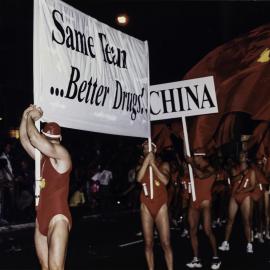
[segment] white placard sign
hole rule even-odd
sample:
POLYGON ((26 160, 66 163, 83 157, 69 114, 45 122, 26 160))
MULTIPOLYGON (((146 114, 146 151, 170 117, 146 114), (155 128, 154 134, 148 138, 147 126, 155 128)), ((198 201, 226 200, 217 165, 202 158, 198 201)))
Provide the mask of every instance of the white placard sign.
POLYGON ((61 1, 55 0, 34 0, 34 102, 43 109, 44 113, 43 121, 56 121, 60 126, 83 130, 113 134, 148 138, 150 133, 149 109, 147 111, 149 79, 149 67, 148 44, 112 28, 81 12, 61 1))
MULTIPOLYGON (((150 103, 151 121, 166 119, 178 118, 182 119, 186 155, 190 157, 191 156, 186 122, 186 117, 213 113, 217 113, 218 109, 215 89, 213 76, 200 78, 151 86, 150 89, 150 103)), ((188 164, 191 186, 192 198, 194 202, 196 200, 196 196, 193 171, 191 165, 188 164)), ((200 137, 200 134, 196 135, 200 137)))
POLYGON ((195 79, 163 84, 150 86, 151 121, 166 119, 177 118, 189 116, 200 115, 214 113, 218 112, 217 102, 213 77, 209 76, 195 79))

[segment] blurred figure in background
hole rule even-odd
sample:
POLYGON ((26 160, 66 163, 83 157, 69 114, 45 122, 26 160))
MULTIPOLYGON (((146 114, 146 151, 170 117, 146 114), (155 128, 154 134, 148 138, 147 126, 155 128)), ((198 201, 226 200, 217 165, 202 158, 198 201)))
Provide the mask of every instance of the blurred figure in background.
POLYGON ((16 216, 16 198, 15 194, 14 171, 12 164, 12 158, 11 154, 12 150, 12 145, 11 141, 7 140, 6 140, 1 147, 2 148, 1 150, 0 159, 3 159, 5 161, 5 165, 4 168, 3 168, 6 180, 8 180, 4 188, 4 199, 3 197, 5 207, 4 210, 5 215, 9 222, 15 222, 16 216))
POLYGON ((32 168, 30 168, 29 162, 26 158, 22 160, 21 160, 19 169, 17 175, 15 179, 16 191, 16 203, 18 211, 18 220, 22 222, 26 222, 33 221, 34 219, 34 185, 35 179, 34 172, 32 168))

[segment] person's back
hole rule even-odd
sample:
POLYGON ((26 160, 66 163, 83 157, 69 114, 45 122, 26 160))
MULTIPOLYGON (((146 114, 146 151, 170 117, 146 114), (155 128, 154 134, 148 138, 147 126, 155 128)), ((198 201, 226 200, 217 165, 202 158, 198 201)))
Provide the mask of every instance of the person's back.
POLYGON ((60 126, 53 122, 45 124, 41 135, 36 128, 34 122, 41 118, 43 114, 42 110, 31 104, 24 112, 20 126, 20 140, 22 145, 28 154, 34 159, 35 157, 35 148, 39 150, 42 154, 42 163, 40 185, 41 189, 40 193, 39 204, 37 207, 37 216, 35 234, 35 244, 37 253, 42 269, 64 269, 68 236, 71 225, 71 216, 68 205, 67 199, 69 188, 69 180, 72 164, 70 156, 67 150, 62 146, 60 142, 62 138, 60 126))

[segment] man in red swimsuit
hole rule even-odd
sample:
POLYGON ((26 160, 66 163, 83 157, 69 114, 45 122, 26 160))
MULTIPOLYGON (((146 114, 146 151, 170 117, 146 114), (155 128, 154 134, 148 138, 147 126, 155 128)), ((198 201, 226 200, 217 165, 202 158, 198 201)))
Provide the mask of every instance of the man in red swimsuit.
POLYGON ((37 215, 35 233, 35 244, 36 250, 42 269, 45 270, 64 269, 67 245, 69 232, 71 225, 71 217, 68 205, 69 177, 72 166, 71 158, 67 150, 60 144, 61 138, 61 130, 58 124, 54 123, 46 123, 41 135, 36 128, 34 122, 41 118, 43 114, 42 109, 35 106, 31 105, 24 111, 20 126, 20 140, 22 145, 28 154, 34 159, 35 158, 34 151, 36 147, 42 154, 41 167, 41 187, 39 204, 37 208, 37 215))

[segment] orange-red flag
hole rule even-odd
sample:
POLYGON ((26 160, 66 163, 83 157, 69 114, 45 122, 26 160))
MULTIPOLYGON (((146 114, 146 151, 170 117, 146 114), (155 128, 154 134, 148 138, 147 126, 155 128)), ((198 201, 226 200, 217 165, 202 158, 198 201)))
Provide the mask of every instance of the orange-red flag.
POLYGON ((159 152, 163 149, 167 148, 172 147, 173 144, 171 138, 171 132, 168 127, 165 123, 155 123, 151 125, 151 134, 152 140, 157 146, 157 148, 159 152))
POLYGON ((270 79, 270 24, 260 27, 239 38, 233 40, 215 49, 206 56, 185 75, 184 79, 195 78, 212 75, 214 76, 215 85, 219 110, 219 114, 205 115, 195 117, 189 121, 189 132, 191 147, 194 149, 206 146, 210 144, 222 118, 226 114, 232 112, 244 112, 251 115, 251 119, 258 120, 270 121, 270 95, 269 91, 270 79))

